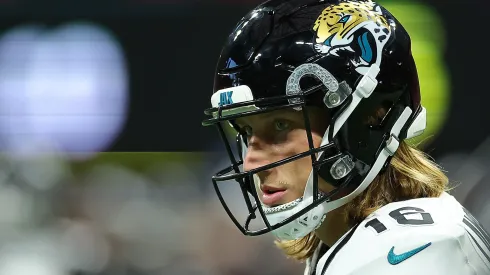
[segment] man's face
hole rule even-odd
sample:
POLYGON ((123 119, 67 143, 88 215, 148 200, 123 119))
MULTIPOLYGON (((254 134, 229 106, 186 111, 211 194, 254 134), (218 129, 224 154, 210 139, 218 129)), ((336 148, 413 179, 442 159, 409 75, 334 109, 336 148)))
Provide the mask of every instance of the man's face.
MULTIPOLYGON (((248 171, 289 157, 309 150, 307 132, 302 111, 297 111, 292 110, 280 110, 268 113, 245 117, 236 120, 236 124, 240 127, 242 131, 247 133, 248 143, 248 149, 244 161, 244 170, 248 171)), ((259 197, 263 204, 270 206, 278 206, 295 200, 303 196, 306 183, 312 169, 311 155, 257 174, 260 183, 258 191, 259 197)), ((328 119, 327 114, 319 109, 308 110, 314 146, 319 147, 326 128, 328 119)), ((319 187, 321 191, 327 192, 333 188, 319 178, 319 187)))

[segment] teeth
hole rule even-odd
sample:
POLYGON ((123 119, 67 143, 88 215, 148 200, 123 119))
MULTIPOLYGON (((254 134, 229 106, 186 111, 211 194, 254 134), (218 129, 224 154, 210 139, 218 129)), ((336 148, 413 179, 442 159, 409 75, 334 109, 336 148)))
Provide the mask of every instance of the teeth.
POLYGON ((339 49, 340 48, 335 48, 337 49, 333 49, 330 53, 330 54, 335 56, 339 56, 337 53, 339 49))
POLYGON ((367 62, 361 58, 357 58, 356 60, 351 60, 351 62, 353 65, 357 67, 361 65, 364 66, 370 65, 367 62))
POLYGON ((363 66, 364 65, 368 65, 368 64, 365 60, 364 61, 361 57, 360 62, 363 66))
POLYGON ((355 52, 354 51, 351 47, 352 46, 348 46, 343 49, 345 49, 351 52, 355 52))

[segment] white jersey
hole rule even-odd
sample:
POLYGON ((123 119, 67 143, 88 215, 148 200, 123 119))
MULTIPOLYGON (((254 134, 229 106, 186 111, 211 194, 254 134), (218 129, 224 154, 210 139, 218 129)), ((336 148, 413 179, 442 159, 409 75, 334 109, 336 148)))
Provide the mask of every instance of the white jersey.
POLYGON ((392 203, 385 206, 374 212, 361 223, 349 231, 333 246, 321 255, 325 248, 319 247, 312 258, 307 261, 305 275, 381 275, 385 274, 410 275, 485 275, 490 274, 490 238, 475 219, 451 195, 444 193, 441 197, 416 199, 392 203))

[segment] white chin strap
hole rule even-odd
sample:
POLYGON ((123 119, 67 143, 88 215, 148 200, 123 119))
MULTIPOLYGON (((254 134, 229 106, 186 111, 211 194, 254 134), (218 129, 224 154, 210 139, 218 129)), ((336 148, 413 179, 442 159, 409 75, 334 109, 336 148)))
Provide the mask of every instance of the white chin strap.
MULTIPOLYGON (((322 203, 305 214, 273 231, 274 236, 281 240, 292 240, 301 238, 317 229, 323 222, 327 213, 344 205, 349 202, 365 190, 378 174, 384 165, 387 159, 395 153, 399 145, 398 137, 401 130, 406 124, 413 111, 407 106, 396 122, 391 130, 391 136, 368 173, 362 182, 354 191, 347 195, 336 200, 322 203)), ((290 203, 272 208, 262 205, 268 221, 271 226, 281 222, 304 209, 313 203, 313 172, 311 172, 306 185, 303 197, 290 203)), ((379 66, 373 65, 359 83, 353 94, 353 100, 343 113, 339 117, 334 125, 334 137, 362 99, 369 97, 374 90, 377 84, 376 77, 379 72, 379 66)), ((408 138, 421 134, 425 128, 426 116, 425 108, 417 117, 408 130, 408 138)), ((328 135, 329 129, 327 129, 322 141, 322 145, 329 144, 328 135)))

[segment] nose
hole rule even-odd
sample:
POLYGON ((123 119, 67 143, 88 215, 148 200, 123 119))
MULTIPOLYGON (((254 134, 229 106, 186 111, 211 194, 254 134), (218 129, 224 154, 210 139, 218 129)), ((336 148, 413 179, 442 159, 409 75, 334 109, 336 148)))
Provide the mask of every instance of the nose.
POLYGON ((243 165, 244 171, 249 171, 258 168, 267 164, 271 163, 271 159, 269 147, 265 141, 265 140, 256 135, 250 137, 248 142, 248 146, 243 165))
MULTIPOLYGON (((264 150, 257 149, 253 147, 249 147, 246 154, 243 165, 244 171, 248 171, 259 168, 272 162, 270 157, 268 155, 264 150)), ((254 174, 254 180, 255 184, 261 184, 265 182, 268 176, 272 173, 271 169, 260 171, 254 174)))
POLYGON ((244 161, 243 167, 244 171, 248 171, 253 170, 262 166, 266 164, 266 158, 264 155, 264 153, 259 151, 255 149, 249 148, 247 151, 244 161))

